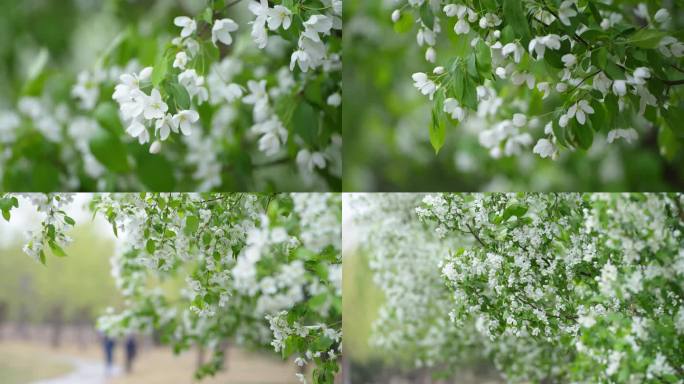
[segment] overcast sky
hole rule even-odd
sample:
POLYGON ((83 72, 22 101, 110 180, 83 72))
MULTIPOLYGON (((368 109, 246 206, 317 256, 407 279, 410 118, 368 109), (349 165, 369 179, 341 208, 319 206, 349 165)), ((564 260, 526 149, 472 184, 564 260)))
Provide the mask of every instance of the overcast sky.
MULTIPOLYGON (((44 215, 39 214, 29 200, 23 197, 18 197, 19 201, 19 208, 16 208, 11 211, 11 219, 9 223, 0 217, 0 246, 5 246, 26 239, 26 232, 29 230, 38 230, 40 227, 40 223, 44 215)), ((92 226, 95 231, 105 238, 110 238, 114 239, 110 225, 99 215, 93 220, 87 204, 92 198, 92 194, 80 193, 74 195, 74 200, 70 205, 66 207, 65 212, 76 221, 77 225, 87 225, 92 226)))

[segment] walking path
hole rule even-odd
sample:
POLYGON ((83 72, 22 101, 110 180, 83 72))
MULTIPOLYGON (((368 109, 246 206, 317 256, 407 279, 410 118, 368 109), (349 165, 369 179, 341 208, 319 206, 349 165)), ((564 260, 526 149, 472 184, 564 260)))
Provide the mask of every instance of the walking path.
POLYGON ((119 375, 121 370, 115 366, 113 370, 107 375, 105 371, 105 364, 91 360, 74 357, 67 357, 68 362, 74 366, 74 371, 64 376, 52 379, 37 381, 32 384, 105 384, 109 378, 119 375))

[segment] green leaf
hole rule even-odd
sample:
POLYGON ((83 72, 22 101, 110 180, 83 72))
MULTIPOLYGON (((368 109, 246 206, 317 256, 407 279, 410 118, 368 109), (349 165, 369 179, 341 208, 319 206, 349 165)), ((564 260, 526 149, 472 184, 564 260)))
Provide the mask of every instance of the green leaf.
POLYGON ((527 20, 526 14, 523 8, 523 2, 519 0, 503 0, 503 13, 505 16, 506 23, 511 26, 516 34, 522 41, 524 46, 527 46, 531 38, 531 34, 527 20))
POLYGON ((597 24, 601 23, 603 19, 599 11, 596 6, 592 1, 588 1, 588 5, 592 15, 597 24))
POLYGON ((591 53, 591 63, 595 66, 603 70, 607 67, 606 66, 608 58, 608 52, 606 48, 602 47, 591 53))
POLYGON ((49 246, 55 256, 60 257, 66 257, 67 255, 63 249, 57 244, 54 242, 49 242, 49 246))
POLYGON ((430 141, 434 149, 436 154, 438 154, 445 141, 446 131, 446 118, 443 111, 443 104, 444 98, 443 93, 440 92, 434 105, 432 113, 432 121, 430 127, 430 141))
POLYGON ((476 89, 476 84, 471 78, 467 78, 465 82, 464 93, 462 103, 464 106, 472 110, 477 110, 478 106, 477 96, 476 89))
POLYGON ((191 102, 190 96, 187 91, 186 88, 179 84, 175 83, 169 87, 169 89, 172 97, 175 104, 179 110, 186 110, 190 108, 191 102))
POLYGON ((425 1, 427 2, 424 2, 420 9, 420 16, 422 21, 428 28, 433 29, 434 27, 435 18, 432 10, 429 1, 425 1))
POLYGON ((198 217, 193 215, 194 216, 187 216, 184 230, 185 234, 189 235, 193 234, 198 230, 199 224, 199 219, 198 217))
POLYGON ((153 71, 151 76, 151 80, 154 87, 159 87, 159 86, 166 76, 168 72, 169 62, 167 55, 163 54, 160 54, 155 65, 154 64, 153 71))
POLYGON ((609 127, 608 126, 606 112, 605 108, 602 102, 597 101, 599 100, 595 100, 590 104, 594 110, 594 114, 590 115, 590 119, 592 124, 593 129, 598 132, 604 130, 602 131, 607 131, 609 127))
POLYGON ((409 12, 402 12, 400 17, 398 21, 394 25, 393 27, 396 33, 404 33, 408 32, 413 29, 414 22, 413 15, 409 12))
POLYGON ((10 215, 10 211, 8 210, 3 209, 2 211, 2 215, 5 220, 8 221, 9 221, 11 217, 10 215))
POLYGON ((76 225, 75 224, 75 220, 72 218, 68 216, 64 216, 64 222, 72 226, 76 225))
POLYGON ((211 7, 206 7, 208 8, 205 8, 201 15, 202 20, 209 24, 212 24, 213 22, 213 11, 211 7))
POLYGON ((111 102, 105 102, 98 105, 94 113, 94 116, 97 122, 104 128, 108 130, 115 135, 121 135, 124 131, 119 115, 117 107, 111 102))
POLYGON ((156 244, 154 240, 150 239, 148 239, 145 246, 146 250, 149 254, 154 254, 154 253, 156 250, 156 244))
POLYGON ((681 150, 681 146, 680 142, 672 131, 667 125, 663 124, 660 129, 658 136, 658 145, 661 153, 668 161, 672 161, 679 152, 681 150))
POLYGON ((138 166, 136 173, 143 184, 152 191, 171 191, 175 189, 176 182, 174 174, 174 167, 164 156, 156 155, 151 155, 146 151, 142 151, 137 157, 137 162, 138 166))
POLYGON ((129 167, 126 148, 119 138, 119 137, 108 131, 100 128, 91 140, 89 144, 90 149, 95 158, 103 165, 113 172, 123 173, 128 171, 129 167))
POLYGON ((647 49, 652 49, 656 48, 662 39, 666 36, 665 32, 657 30, 642 29, 638 31, 629 38, 628 42, 637 47, 647 49))
POLYGON ((451 86, 452 92, 452 96, 461 103, 463 103, 465 83, 465 74, 462 69, 459 65, 453 74, 451 86))
POLYGON ((578 144, 579 148, 586 150, 590 148, 593 142, 593 138, 594 134, 592 128, 587 124, 580 124, 577 122, 572 122, 572 132, 577 144, 578 144))
POLYGON ((514 203, 505 208, 502 217, 503 221, 505 221, 509 219, 509 218, 513 216, 517 217, 521 217, 525 215, 525 214, 528 210, 528 207, 524 205, 518 203, 514 203))
POLYGON ((489 47, 483 40, 479 40, 479 41, 476 47, 476 56, 478 69, 480 74, 485 77, 489 77, 491 73, 492 69, 492 62, 491 51, 489 47))
POLYGON ((284 341, 284 345, 282 349, 282 355, 283 359, 285 359, 292 355, 293 353, 297 351, 297 341, 296 337, 291 335, 287 337, 284 341))
POLYGON ((39 54, 33 59, 32 64, 28 70, 27 77, 22 90, 22 95, 33 96, 38 96, 42 93, 46 78, 45 67, 47 65, 49 57, 49 52, 46 48, 42 48, 39 54))

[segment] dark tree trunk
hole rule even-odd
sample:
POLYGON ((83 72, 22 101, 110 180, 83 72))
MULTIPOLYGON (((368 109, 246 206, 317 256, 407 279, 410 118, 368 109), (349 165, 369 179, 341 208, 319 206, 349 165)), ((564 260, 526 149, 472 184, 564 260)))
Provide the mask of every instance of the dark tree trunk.
POLYGON ((58 348, 61 346, 62 340, 64 320, 63 317, 63 310, 60 304, 52 308, 50 315, 49 322, 51 326, 52 330, 51 335, 51 344, 53 348, 58 348))

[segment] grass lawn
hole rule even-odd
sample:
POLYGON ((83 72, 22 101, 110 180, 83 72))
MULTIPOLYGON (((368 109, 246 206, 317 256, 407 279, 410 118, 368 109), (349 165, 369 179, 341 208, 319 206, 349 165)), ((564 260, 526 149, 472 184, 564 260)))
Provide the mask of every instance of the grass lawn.
POLYGON ((26 345, 12 342, 8 343, 0 342, 0 376, 3 384, 23 384, 38 380, 62 376, 69 373, 73 368, 70 364, 62 359, 58 355, 46 348, 47 352, 41 350, 32 345, 26 345))

